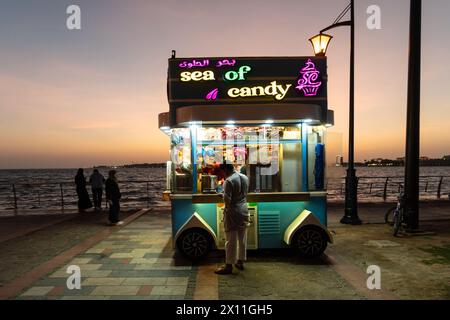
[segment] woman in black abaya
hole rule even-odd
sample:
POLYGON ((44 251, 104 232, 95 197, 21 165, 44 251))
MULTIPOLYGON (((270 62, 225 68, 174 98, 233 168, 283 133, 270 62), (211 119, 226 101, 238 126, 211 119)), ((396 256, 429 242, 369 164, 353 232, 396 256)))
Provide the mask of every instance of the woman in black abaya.
POLYGON ((93 206, 86 188, 86 180, 85 178, 83 169, 79 168, 77 174, 75 177, 76 190, 78 197, 78 208, 80 212, 84 212, 87 209, 92 207, 93 206))

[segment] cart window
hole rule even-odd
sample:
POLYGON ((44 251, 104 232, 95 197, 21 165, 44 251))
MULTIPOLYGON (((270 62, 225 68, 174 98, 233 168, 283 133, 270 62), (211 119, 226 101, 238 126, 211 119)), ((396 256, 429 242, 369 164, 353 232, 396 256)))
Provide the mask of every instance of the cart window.
POLYGON ((301 130, 298 126, 292 128, 288 128, 283 131, 281 142, 280 152, 281 174, 281 192, 302 192, 302 157, 301 130))
POLYGON ((192 172, 191 149, 191 137, 190 130, 186 128, 174 129, 171 135, 171 147, 172 175, 171 173, 172 189, 173 192, 191 192, 193 184, 192 181, 192 172))
POLYGON ((224 174, 220 169, 220 164, 226 162, 232 162, 240 172, 248 176, 250 181, 249 192, 293 192, 301 190, 301 131, 299 127, 274 127, 270 126, 260 127, 236 127, 231 125, 226 127, 206 128, 198 128, 197 133, 197 152, 198 192, 209 193, 220 191, 225 178, 224 174))

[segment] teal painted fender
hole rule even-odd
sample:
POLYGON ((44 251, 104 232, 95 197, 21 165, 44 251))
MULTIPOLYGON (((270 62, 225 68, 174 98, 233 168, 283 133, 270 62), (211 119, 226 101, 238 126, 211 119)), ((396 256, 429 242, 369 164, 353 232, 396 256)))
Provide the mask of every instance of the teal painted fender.
POLYGON ((175 247, 178 237, 186 230, 194 228, 199 228, 204 230, 209 233, 212 237, 216 246, 217 242, 217 237, 214 231, 213 230, 203 218, 196 212, 185 222, 187 223, 183 224, 176 234, 174 238, 173 245, 175 247))
POLYGON ((284 242, 289 245, 291 245, 292 239, 295 233, 301 228, 305 226, 312 225, 320 228, 324 231, 327 236, 328 242, 333 243, 333 238, 331 234, 326 227, 322 225, 318 219, 308 210, 304 210, 288 227, 285 232, 284 237, 284 242))

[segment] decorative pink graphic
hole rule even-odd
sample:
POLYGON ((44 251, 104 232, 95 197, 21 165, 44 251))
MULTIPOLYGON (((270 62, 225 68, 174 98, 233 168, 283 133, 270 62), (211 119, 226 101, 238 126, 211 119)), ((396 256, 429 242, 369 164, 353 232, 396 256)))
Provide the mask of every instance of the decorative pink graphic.
POLYGON ((217 98, 218 92, 219 92, 218 88, 215 88, 215 89, 208 93, 205 98, 207 100, 216 100, 217 98))
POLYGON ((298 81, 298 85, 296 88, 304 93, 305 96, 316 96, 320 87, 323 82, 317 81, 319 77, 320 73, 316 68, 314 63, 309 58, 306 65, 300 72, 302 76, 298 81))

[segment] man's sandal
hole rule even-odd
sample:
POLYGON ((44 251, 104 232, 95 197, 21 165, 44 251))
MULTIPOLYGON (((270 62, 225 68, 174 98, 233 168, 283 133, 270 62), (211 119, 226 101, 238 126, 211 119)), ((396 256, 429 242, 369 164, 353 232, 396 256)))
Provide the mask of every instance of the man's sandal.
POLYGON ((242 271, 244 270, 244 263, 242 261, 238 261, 235 265, 236 268, 242 271))
POLYGON ((215 270, 215 273, 219 275, 227 275, 232 274, 232 266, 223 266, 219 267, 219 268, 215 270))

